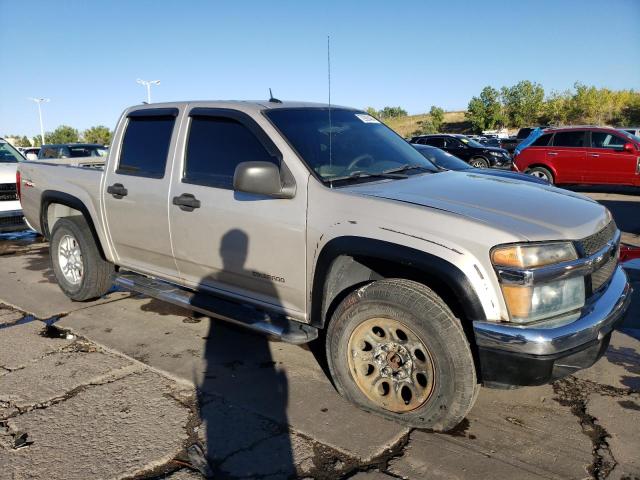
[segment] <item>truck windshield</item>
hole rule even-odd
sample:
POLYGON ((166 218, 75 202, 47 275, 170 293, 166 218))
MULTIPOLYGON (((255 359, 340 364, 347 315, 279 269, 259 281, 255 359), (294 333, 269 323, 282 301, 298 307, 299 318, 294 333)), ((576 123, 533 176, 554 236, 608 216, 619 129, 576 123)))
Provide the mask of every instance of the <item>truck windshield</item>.
POLYGON ((344 109, 312 108, 285 108, 266 111, 265 114, 289 142, 308 166, 324 181, 328 183, 341 180, 392 178, 403 178, 407 176, 427 172, 437 172, 436 168, 421 155, 407 142, 383 124, 371 116, 363 112, 344 109))
POLYGON ((16 163, 24 160, 24 157, 11 145, 7 142, 3 141, 0 141, 0 163, 16 163))

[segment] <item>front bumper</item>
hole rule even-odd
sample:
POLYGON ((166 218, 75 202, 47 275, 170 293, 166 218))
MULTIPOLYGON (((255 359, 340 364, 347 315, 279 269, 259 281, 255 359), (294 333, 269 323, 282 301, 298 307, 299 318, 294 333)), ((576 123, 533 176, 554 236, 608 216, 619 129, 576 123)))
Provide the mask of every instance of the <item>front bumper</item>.
POLYGON ((489 386, 510 386, 541 385, 562 377, 580 369, 587 368, 597 361, 605 352, 610 339, 611 332, 617 323, 622 320, 631 300, 631 288, 624 270, 618 265, 606 290, 582 309, 578 318, 551 320, 530 326, 478 321, 473 324, 480 365, 482 382, 489 386))
POLYGON ((490 166, 490 168, 504 170, 508 171, 512 170, 512 168, 513 164, 511 160, 501 159, 497 161, 493 161, 490 166))
POLYGON ((25 222, 22 210, 9 210, 5 211, 0 211, 0 233, 5 232, 21 230, 28 228, 25 222))

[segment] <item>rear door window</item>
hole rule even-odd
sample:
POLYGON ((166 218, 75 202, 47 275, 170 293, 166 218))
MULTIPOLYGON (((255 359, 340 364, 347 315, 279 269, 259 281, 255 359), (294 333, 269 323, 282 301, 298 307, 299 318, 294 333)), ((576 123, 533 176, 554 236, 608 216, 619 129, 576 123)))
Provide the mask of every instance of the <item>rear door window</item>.
POLYGON ((545 146, 549 145, 550 140, 552 136, 552 134, 544 134, 534 141, 531 145, 532 146, 545 146))
POLYGON ((585 131, 569 131, 565 132, 557 132, 554 137, 553 146, 560 147, 584 147, 585 145, 584 138, 585 140, 585 131))
POLYGON ((444 148, 444 139, 441 137, 428 137, 424 139, 422 143, 440 148, 444 148))
POLYGON ((453 149, 460 148, 462 144, 461 143, 458 139, 451 137, 447 137, 445 140, 445 144, 446 148, 451 149, 453 149))
POLYGON ((118 168, 115 173, 153 178, 163 178, 175 120, 175 116, 171 115, 147 116, 136 115, 129 118, 121 149, 118 168))
POLYGON ((616 135, 607 132, 593 131, 591 134, 591 144, 592 148, 597 148, 619 150, 623 148, 626 142, 626 140, 616 135))

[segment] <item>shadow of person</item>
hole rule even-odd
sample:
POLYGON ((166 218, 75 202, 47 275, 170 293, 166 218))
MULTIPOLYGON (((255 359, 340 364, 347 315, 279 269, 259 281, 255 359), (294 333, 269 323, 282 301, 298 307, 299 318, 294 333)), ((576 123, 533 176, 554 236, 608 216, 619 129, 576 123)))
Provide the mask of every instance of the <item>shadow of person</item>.
MULTIPOLYGON (((256 477, 285 478, 295 477, 296 473, 287 423, 288 388, 286 374, 278 369, 271 355, 270 342, 267 337, 211 318, 204 352, 204 371, 198 387, 198 404, 202 425, 199 433, 210 468, 208 475, 218 478, 252 478, 256 477), (269 412, 265 416, 257 412, 269 412)), ((245 265, 249 249, 249 239, 245 232, 234 228, 224 235, 219 246, 219 251, 223 266, 221 271, 215 272, 201 281, 202 289, 213 284, 222 288, 232 285, 246 285, 248 281, 255 282, 254 271, 247 271, 245 265)), ((260 276, 260 293, 278 301, 277 291, 269 279, 260 276)))

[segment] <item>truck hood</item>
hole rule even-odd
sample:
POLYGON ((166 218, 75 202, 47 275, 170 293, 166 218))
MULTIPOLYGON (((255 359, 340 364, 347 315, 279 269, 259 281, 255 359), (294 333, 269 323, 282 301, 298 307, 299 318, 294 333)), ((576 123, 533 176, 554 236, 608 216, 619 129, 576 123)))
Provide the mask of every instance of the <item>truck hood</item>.
POLYGON ((568 239, 577 240, 597 232, 611 221, 611 216, 606 208, 585 196, 558 188, 510 179, 465 172, 446 172, 413 176, 407 179, 368 183, 347 187, 352 193, 436 209, 479 221, 531 241, 568 239))
POLYGON ((0 183, 15 183, 16 179, 16 172, 18 163, 0 162, 0 183))

